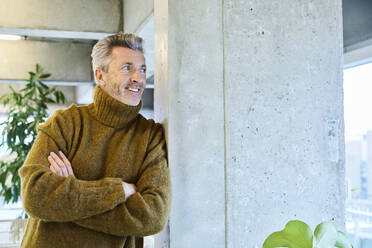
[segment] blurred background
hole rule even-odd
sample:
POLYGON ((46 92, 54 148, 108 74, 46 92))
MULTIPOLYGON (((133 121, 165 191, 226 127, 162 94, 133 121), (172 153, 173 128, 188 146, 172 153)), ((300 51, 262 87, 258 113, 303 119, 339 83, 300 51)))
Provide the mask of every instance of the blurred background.
MULTIPOLYGON (((23 88, 29 71, 33 71, 37 63, 41 65, 46 73, 51 73, 51 77, 43 82, 50 86, 56 86, 66 95, 66 103, 62 105, 49 104, 48 115, 52 114, 57 109, 67 108, 72 103, 79 105, 92 103, 94 86, 90 55, 92 47, 102 37, 121 31, 135 33, 145 39, 145 54, 147 66, 147 88, 144 94, 142 114, 148 118, 154 118, 153 104, 154 95, 154 2, 150 0, 63 0, 2 0, 0 11, 0 95, 10 92, 10 85, 16 90, 23 88)), ((372 77, 372 1, 364 0, 343 0, 344 70, 345 147, 346 151, 346 177, 348 194, 346 208, 346 229, 356 248, 372 248, 372 77)), ((22 203, 6 204, 0 199, 0 247, 18 247, 24 225, 15 221, 22 213, 22 203)), ((12 159, 6 146, 1 146, 0 151, 0 160, 12 159)), ((0 122, 5 121, 7 109, 0 105, 0 122)), ((153 237, 147 237, 145 248, 154 247, 153 237)))

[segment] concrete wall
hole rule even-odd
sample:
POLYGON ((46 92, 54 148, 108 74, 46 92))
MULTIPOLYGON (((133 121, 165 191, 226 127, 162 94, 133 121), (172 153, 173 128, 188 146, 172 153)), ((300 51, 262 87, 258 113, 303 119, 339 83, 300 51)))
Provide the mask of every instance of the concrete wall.
POLYGON ((59 0, 2 0, 0 11, 0 27, 15 28, 40 29, 62 30, 75 31, 105 32, 107 33, 120 31, 121 15, 121 7, 120 0, 59 0))
POLYGON ((312 228, 322 221, 333 221, 339 229, 344 229, 344 206, 345 190, 343 102, 342 81, 342 17, 341 0, 269 1, 256 0, 248 1, 231 0, 221 1, 169 1, 169 5, 163 1, 155 1, 155 115, 167 125, 169 156, 174 194, 170 224, 170 247, 260 247, 265 239, 271 232, 282 229, 288 220, 299 219, 310 224, 312 228))
POLYGON ((34 71, 36 63, 38 63, 43 67, 45 72, 51 73, 53 75, 47 80, 78 81, 93 81, 91 73, 91 66, 89 58, 92 47, 90 44, 80 44, 68 42, 53 42, 31 41, 10 41, 0 40, 0 49, 2 52, 0 59, 0 79, 17 79, 28 78, 28 71, 34 71))
POLYGON ((141 29, 141 26, 145 24, 147 20, 151 15, 154 9, 154 0, 140 0, 142 1, 134 0, 123 0, 123 18, 124 32, 135 33, 141 29))
POLYGON ((226 143, 228 222, 228 242, 230 247, 250 247, 254 244, 259 244, 270 232, 283 228, 285 222, 291 219, 302 219, 313 227, 322 221, 334 221, 340 229, 344 229, 344 166, 342 60, 342 28, 341 1, 336 0, 328 1, 248 1, 226 0, 225 5, 225 22, 226 128, 227 132, 226 143))

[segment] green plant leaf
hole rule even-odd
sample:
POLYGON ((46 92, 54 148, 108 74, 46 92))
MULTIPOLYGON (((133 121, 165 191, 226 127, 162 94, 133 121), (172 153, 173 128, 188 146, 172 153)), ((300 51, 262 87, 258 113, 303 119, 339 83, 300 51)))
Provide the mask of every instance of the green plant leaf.
POLYGON ((48 103, 55 103, 55 101, 53 99, 49 98, 45 98, 45 102, 48 103))
POLYGON ((30 91, 25 94, 25 97, 29 98, 27 99, 32 99, 32 98, 35 94, 35 88, 32 88, 30 91))
MULTIPOLYGON (((42 82, 40 80, 39 83, 44 89, 49 89, 49 87, 42 82)), ((50 74, 49 73, 49 75, 50 75, 50 74)))
POLYGON ((40 73, 40 68, 39 64, 36 64, 36 73, 40 73))
POLYGON ((44 88, 42 87, 37 87, 38 90, 41 96, 42 95, 44 94, 44 88))
POLYGON ((45 73, 47 74, 43 74, 38 78, 43 79, 50 77, 52 75, 49 73, 45 73))
POLYGON ((333 224, 330 222, 324 222, 319 224, 316 228, 314 232, 315 239, 317 248, 325 248, 334 247, 335 244, 337 239, 337 231, 333 224))
POLYGON ((337 232, 337 237, 336 244, 334 246, 338 248, 353 248, 353 246, 346 235, 346 234, 340 231, 337 232))
POLYGON ((62 101, 62 103, 65 103, 66 102, 64 94, 60 91, 60 97, 62 101))
POLYGON ((61 102, 60 101, 60 95, 58 91, 55 91, 54 93, 56 100, 57 103, 61 102))
POLYGON ((29 72, 30 76, 30 79, 27 81, 31 82, 34 82, 38 76, 38 75, 32 72, 29 72))
POLYGON ((7 105, 9 103, 10 99, 10 95, 8 94, 4 94, 6 95, 1 96, 0 100, 1 100, 3 105, 7 105))
POLYGON ((30 83, 30 80, 25 78, 19 80, 24 81, 25 81, 29 83, 30 83))
POLYGON ((313 236, 311 230, 307 224, 301 221, 295 220, 294 221, 290 221, 286 224, 285 228, 281 231, 272 233, 265 241, 262 248, 286 247, 291 248, 312 248, 313 244, 313 236))

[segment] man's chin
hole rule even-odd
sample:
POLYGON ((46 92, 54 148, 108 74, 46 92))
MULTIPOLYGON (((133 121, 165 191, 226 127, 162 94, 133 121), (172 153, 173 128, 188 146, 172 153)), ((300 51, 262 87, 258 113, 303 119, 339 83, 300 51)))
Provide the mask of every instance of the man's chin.
POLYGON ((137 106, 140 102, 141 99, 137 100, 131 99, 121 99, 120 101, 125 104, 131 106, 137 106))

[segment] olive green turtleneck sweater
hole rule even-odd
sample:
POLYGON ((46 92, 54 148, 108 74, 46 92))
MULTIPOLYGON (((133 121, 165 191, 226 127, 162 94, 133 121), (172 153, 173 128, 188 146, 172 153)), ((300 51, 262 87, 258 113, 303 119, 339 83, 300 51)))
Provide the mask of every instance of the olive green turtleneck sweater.
POLYGON ((171 194, 169 171, 166 158, 166 145, 161 125, 145 118, 138 113, 142 105, 142 101, 138 106, 129 106, 118 101, 96 86, 93 103, 79 107, 73 104, 65 110, 58 110, 43 124, 38 127, 38 135, 19 173, 21 178, 23 207, 30 216, 21 247, 54 248, 114 247, 137 248, 143 246, 143 236, 151 235, 160 232, 166 225, 170 210, 171 194), (72 166, 75 176, 62 177, 51 172, 47 158, 50 152, 58 153, 59 149, 66 155, 72 166), (129 197, 126 202, 122 181, 136 184, 138 192, 129 197))

